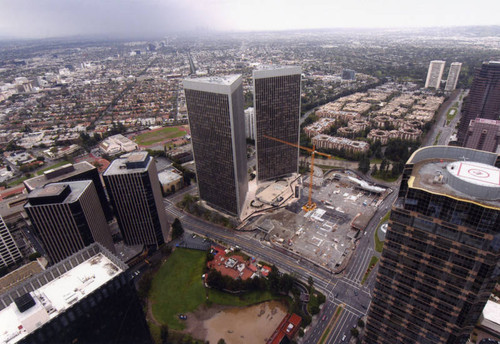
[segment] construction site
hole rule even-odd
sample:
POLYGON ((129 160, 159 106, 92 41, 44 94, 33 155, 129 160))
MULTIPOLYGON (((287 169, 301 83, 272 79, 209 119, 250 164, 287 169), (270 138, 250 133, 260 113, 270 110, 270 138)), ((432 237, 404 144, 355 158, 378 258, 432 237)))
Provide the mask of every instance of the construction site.
POLYGON ((344 170, 329 170, 324 173, 322 169, 315 167, 312 187, 310 189, 310 176, 306 177, 295 176, 285 179, 260 185, 255 194, 253 205, 260 205, 268 211, 253 211, 254 215, 241 229, 255 231, 255 235, 263 243, 278 249, 292 252, 333 272, 341 270, 348 257, 355 247, 355 243, 374 214, 377 207, 392 190, 369 183, 361 179, 354 171, 344 170))

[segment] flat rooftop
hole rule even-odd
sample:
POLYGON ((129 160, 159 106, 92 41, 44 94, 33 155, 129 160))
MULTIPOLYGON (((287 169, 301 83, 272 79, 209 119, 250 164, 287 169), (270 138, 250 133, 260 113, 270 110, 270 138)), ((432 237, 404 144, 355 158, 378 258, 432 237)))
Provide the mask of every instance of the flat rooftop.
POLYGON ((256 70, 253 71, 253 78, 255 79, 266 78, 286 76, 293 75, 301 75, 303 69, 299 66, 292 66, 270 65, 259 65, 256 70))
POLYGON ((232 74, 234 75, 218 76, 214 76, 198 78, 192 78, 183 80, 183 85, 185 89, 189 89, 193 90, 213 93, 230 94, 240 86, 242 82, 242 78, 241 74, 232 74))
POLYGON ((87 296, 110 280, 124 271, 123 268, 112 262, 113 261, 101 252, 98 253, 62 274, 56 278, 35 290, 29 293, 35 302, 35 304, 23 312, 20 312, 15 302, 13 302, 5 308, 0 311, 0 323, 1 325, 0 336, 0 342, 16 343, 47 322, 56 317, 74 304, 87 296))
POLYGON ((77 181, 54 183, 47 184, 42 188, 34 189, 28 196, 28 202, 26 206, 52 203, 72 203, 79 199, 83 192, 88 188, 92 181, 88 180, 83 181, 77 181))
POLYGON ((144 151, 139 152, 135 152, 122 155, 120 158, 113 160, 109 166, 103 174, 102 176, 134 173, 141 173, 147 171, 148 167, 152 160, 148 153, 144 151))
POLYGON ((48 183, 53 182, 58 182, 64 179, 70 178, 81 173, 86 172, 90 170, 97 168, 85 161, 83 161, 72 165, 68 164, 55 169, 48 170, 42 175, 23 181, 28 190, 33 190, 33 189, 42 187, 48 183))

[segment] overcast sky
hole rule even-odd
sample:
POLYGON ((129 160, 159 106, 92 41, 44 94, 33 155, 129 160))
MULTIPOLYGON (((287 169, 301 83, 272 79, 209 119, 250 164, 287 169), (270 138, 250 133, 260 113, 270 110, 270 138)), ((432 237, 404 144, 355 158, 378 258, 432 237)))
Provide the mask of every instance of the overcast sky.
POLYGON ((224 31, 280 30, 297 29, 336 28, 461 26, 474 25, 500 25, 500 0, 494 0, 237 0, 0 0, 0 37, 37 38, 82 35, 98 35, 131 37, 161 35, 171 32, 191 31, 197 29, 224 31))

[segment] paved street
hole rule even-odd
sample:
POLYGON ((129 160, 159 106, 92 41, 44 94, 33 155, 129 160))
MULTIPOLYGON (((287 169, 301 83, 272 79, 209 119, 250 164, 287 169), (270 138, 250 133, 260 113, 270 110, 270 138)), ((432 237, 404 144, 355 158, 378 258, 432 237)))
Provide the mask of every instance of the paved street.
POLYGON ((334 275, 324 269, 290 254, 273 249, 265 243, 259 241, 256 237, 257 232, 236 232, 201 220, 177 209, 174 205, 181 200, 187 192, 196 192, 194 185, 164 200, 166 210, 170 221, 179 218, 185 230, 206 236, 212 239, 221 241, 228 245, 238 246, 248 254, 275 265, 282 271, 294 274, 306 283, 309 276, 313 277, 315 287, 327 296, 327 301, 323 307, 320 314, 316 316, 311 327, 304 337, 304 343, 317 343, 325 332, 329 334, 326 343, 335 343, 340 342, 343 335, 350 338, 350 330, 357 322, 359 318, 365 315, 369 306, 376 273, 376 269, 372 270, 370 277, 365 284, 361 286, 361 281, 373 255, 379 255, 374 249, 374 232, 381 218, 386 214, 396 197, 396 191, 388 196, 378 209, 366 229, 366 233, 358 240, 356 252, 343 273, 334 275), (331 321, 334 313, 339 304, 343 304, 343 309, 336 322, 331 321))
MULTIPOLYGON (((374 233, 379 222, 390 209, 397 196, 397 189, 388 196, 381 204, 358 241, 356 245, 356 249, 344 271, 338 274, 334 274, 312 263, 305 261, 290 253, 272 248, 268 243, 259 241, 257 232, 236 232, 201 220, 176 208, 175 204, 181 200, 186 193, 196 193, 196 186, 192 185, 178 193, 168 197, 164 201, 166 211, 171 222, 176 218, 180 219, 186 231, 203 235, 231 246, 239 246, 244 252, 259 259, 275 265, 282 271, 293 274, 306 283, 309 276, 313 278, 315 287, 326 295, 326 301, 319 315, 315 316, 303 339, 303 343, 319 343, 322 337, 326 338, 324 343, 328 344, 348 342, 351 336, 350 330, 355 326, 360 318, 365 316, 370 305, 378 264, 371 272, 365 283, 361 285, 363 277, 373 256, 381 257, 379 253, 374 250, 374 233), (334 316, 338 311, 338 316, 334 316)), ((449 109, 455 102, 459 100, 459 111, 461 106, 459 99, 461 92, 457 92, 439 113, 436 123, 427 136, 423 145, 432 145, 437 135, 440 135, 438 144, 447 144, 460 117, 459 113, 450 124, 446 126, 446 115, 449 109)))

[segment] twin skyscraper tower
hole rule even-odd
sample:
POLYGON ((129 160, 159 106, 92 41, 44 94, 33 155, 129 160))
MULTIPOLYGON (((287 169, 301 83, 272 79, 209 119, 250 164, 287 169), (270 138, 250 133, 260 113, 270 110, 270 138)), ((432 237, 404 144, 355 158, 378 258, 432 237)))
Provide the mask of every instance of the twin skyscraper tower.
MULTIPOLYGON (((243 78, 240 74, 221 77, 210 77, 184 80, 184 84, 192 141, 192 146, 195 163, 200 198, 215 208, 237 216, 241 214, 248 188, 245 125, 244 113, 243 78)), ((301 67, 291 66, 265 66, 253 72, 253 84, 257 162, 257 178, 258 182, 271 180, 298 172, 298 148, 267 138, 271 137, 295 144, 299 144, 299 129, 301 90, 301 67)))

